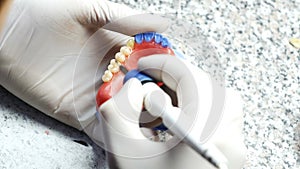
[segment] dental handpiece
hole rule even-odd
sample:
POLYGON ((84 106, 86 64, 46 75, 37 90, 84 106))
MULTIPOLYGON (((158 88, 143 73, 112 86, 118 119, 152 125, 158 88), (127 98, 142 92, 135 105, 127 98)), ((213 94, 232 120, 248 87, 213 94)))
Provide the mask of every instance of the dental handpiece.
MULTIPOLYGON (((192 148, 200 155, 206 159, 212 164, 216 167, 220 169, 227 169, 227 159, 219 149, 215 145, 207 143, 202 144, 198 143, 197 138, 191 136, 186 133, 185 127, 177 125, 176 126, 176 122, 179 118, 190 119, 182 113, 178 107, 168 106, 163 110, 155 111, 161 114, 153 114, 149 112, 152 116, 161 117, 165 126, 174 134, 180 138, 192 148)), ((162 91, 156 84, 154 79, 143 73, 135 69, 128 71, 125 67, 121 65, 120 69, 125 75, 123 83, 126 83, 129 79, 133 78, 137 78, 144 86, 149 86, 146 89, 148 93, 152 92, 158 89, 162 91)), ((165 103, 163 99, 161 103, 165 103)), ((155 108, 155 105, 151 105, 151 106, 155 108)), ((189 124, 188 122, 183 124, 189 124)), ((158 97, 163 98, 164 97, 158 97)))

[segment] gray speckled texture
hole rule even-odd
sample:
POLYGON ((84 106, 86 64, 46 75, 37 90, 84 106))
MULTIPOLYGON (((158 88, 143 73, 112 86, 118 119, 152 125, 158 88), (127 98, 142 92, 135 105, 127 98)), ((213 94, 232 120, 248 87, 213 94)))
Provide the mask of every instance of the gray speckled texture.
POLYGON ((1 97, 0 111, 0 169, 21 169, 25 168, 32 169, 37 169, 41 168, 45 169, 62 168, 62 169, 69 168, 75 169, 92 168, 99 168, 104 169, 106 164, 104 155, 104 151, 93 143, 86 135, 47 116, 36 110, 9 93, 0 86, 0 99, 1 97), (87 146, 74 142, 74 140, 78 140, 86 142, 87 146))
MULTIPOLYGON (((286 168, 293 169, 300 168, 300 152, 299 148, 300 130, 299 118, 300 114, 299 101, 300 103, 299 70, 300 51, 290 46, 288 40, 292 37, 300 37, 300 1, 275 1, 269 0, 259 1, 228 1, 212 0, 197 1, 193 0, 187 1, 156 0, 152 1, 116 0, 116 2, 123 3, 135 8, 173 17, 175 12, 179 13, 178 20, 173 20, 173 24, 166 34, 172 35, 171 42, 178 43, 176 47, 181 49, 197 60, 197 64, 212 73, 218 78, 223 79, 227 87, 232 87, 239 91, 244 100, 245 125, 244 129, 245 143, 248 149, 247 163, 244 169, 263 168, 272 168, 277 169, 286 168), (182 30, 176 32, 171 30, 182 30)), ((103 152, 100 148, 95 147, 87 137, 81 133, 50 118, 43 115, 9 94, 4 89, 0 88, 1 102, 0 107, 0 168, 37 168, 41 168, 42 164, 49 164, 50 168, 105 168, 103 152), (84 140, 95 148, 86 147, 71 141, 75 139, 84 140), (49 136, 44 132, 49 130, 49 136)))

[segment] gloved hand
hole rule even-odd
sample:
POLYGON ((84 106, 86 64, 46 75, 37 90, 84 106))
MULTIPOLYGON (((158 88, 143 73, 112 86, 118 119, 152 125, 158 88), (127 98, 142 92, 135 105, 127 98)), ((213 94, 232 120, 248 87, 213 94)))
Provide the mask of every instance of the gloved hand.
MULTIPOLYGON (((139 120, 142 110, 144 96, 145 86, 149 87, 148 84, 142 85, 137 79, 133 78, 126 82, 122 89, 117 94, 100 106, 99 111, 101 114, 101 127, 103 130, 103 136, 110 169, 158 169, 165 169, 169 168, 176 169, 183 169, 181 168, 190 169, 216 169, 211 164, 200 156, 188 146, 176 138, 169 142, 164 143, 151 141, 143 134, 139 125, 139 120)), ((147 136, 152 136, 148 132, 147 136)))
MULTIPOLYGON (((186 116, 194 118, 187 127, 179 121, 173 125, 183 125, 183 129, 187 129, 186 133, 195 138, 199 138, 199 143, 203 142, 207 145, 214 145, 226 156, 228 168, 233 169, 241 168, 245 159, 245 147, 243 143, 242 128, 242 103, 240 97, 233 91, 229 89, 224 89, 225 99, 214 101, 215 97, 222 98, 221 88, 216 83, 214 87, 208 75, 194 66, 183 61, 177 58, 164 55, 153 55, 140 59, 138 68, 157 80, 162 80, 168 87, 176 92, 178 100, 178 107, 182 109, 186 116), (216 109, 215 106, 220 106, 220 109, 216 109), (213 105, 215 109, 210 109, 213 105), (223 116, 221 119, 217 115, 223 116), (218 110, 220 112, 211 112, 218 110)), ((149 140, 142 133, 139 124, 139 120, 143 104, 143 94, 145 98, 144 101, 145 108, 153 114, 160 112, 152 112, 165 109, 166 104, 162 103, 160 98, 152 97, 145 93, 148 83, 142 87, 140 83, 135 80, 131 80, 130 83, 126 83, 120 92, 101 106, 99 111, 102 115, 101 122, 104 133, 105 143, 112 168, 128 169, 141 168, 179 168, 211 168, 212 166, 188 146, 176 137, 165 143, 154 142, 149 140)), ((217 154, 211 154, 207 151, 210 157, 217 157, 217 154)))
POLYGON ((2 30, 0 38, 0 84, 15 95, 36 108, 50 116, 78 129, 83 129, 92 137, 98 134, 94 127, 99 123, 96 119, 96 111, 95 94, 100 85, 101 77, 101 71, 105 69, 108 61, 115 56, 110 53, 111 48, 125 44, 125 39, 132 35, 142 32, 150 31, 163 32, 168 26, 168 21, 159 17, 145 14, 141 15, 133 16, 136 12, 125 6, 102 0, 28 0, 15 0, 11 6, 7 22, 2 30))

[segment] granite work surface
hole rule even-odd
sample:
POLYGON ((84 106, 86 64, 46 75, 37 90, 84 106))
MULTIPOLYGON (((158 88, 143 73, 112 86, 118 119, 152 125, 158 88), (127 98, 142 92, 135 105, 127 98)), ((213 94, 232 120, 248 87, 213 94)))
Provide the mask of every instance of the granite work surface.
MULTIPOLYGON (((244 103, 244 129, 245 143, 248 149, 247 162, 244 167, 246 169, 261 168, 270 168, 279 169, 286 168, 293 169, 300 168, 300 126, 299 122, 300 112, 299 104, 300 98, 299 77, 299 70, 300 50, 293 47, 288 43, 290 38, 300 38, 300 0, 288 1, 263 0, 251 1, 227 1, 211 0, 197 1, 193 0, 183 1, 158 0, 144 1, 126 0, 122 1, 116 0, 117 2, 126 4, 134 8, 160 14, 167 17, 172 18, 172 25, 166 33, 176 45, 192 58, 194 62, 224 81, 226 86, 236 89, 242 96, 244 103)), ((61 161, 60 163, 55 164, 55 168, 106 168, 103 150, 97 147, 82 133, 60 123, 46 116, 32 108, 10 94, 4 89, 0 87, 0 122, 0 165, 9 168, 16 168, 17 164, 23 163, 22 168, 39 168, 45 164, 61 161), (39 158, 40 163, 33 163, 34 158, 39 158), (87 145, 81 145, 78 141, 85 141, 87 145)))

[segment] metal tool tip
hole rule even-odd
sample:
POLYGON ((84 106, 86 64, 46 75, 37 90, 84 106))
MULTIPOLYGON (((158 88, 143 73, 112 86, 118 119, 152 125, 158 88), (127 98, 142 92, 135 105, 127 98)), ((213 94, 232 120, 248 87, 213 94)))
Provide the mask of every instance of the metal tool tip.
POLYGON ((120 65, 120 70, 122 73, 127 74, 128 72, 128 70, 126 69, 127 68, 122 65, 120 65))

